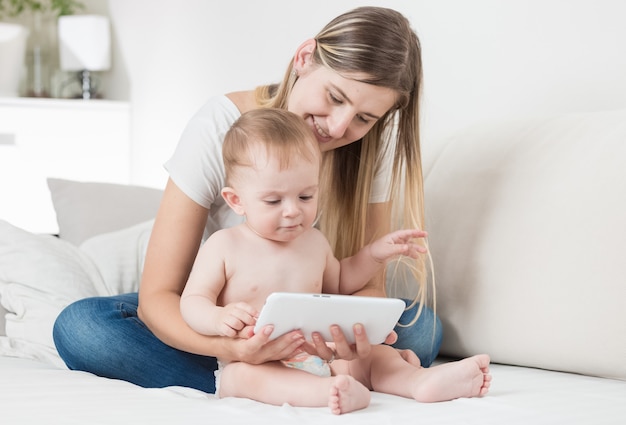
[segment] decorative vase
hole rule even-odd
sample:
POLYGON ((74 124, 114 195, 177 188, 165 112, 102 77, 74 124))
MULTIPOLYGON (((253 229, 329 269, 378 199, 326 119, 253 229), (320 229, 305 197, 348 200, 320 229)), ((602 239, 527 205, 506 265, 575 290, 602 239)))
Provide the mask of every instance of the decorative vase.
POLYGON ((10 23, 0 22, 0 65, 0 97, 15 97, 19 95, 19 89, 24 69, 25 56, 28 34, 28 30, 25 26, 15 23, 10 23))
POLYGON ((26 58, 26 72, 25 95, 29 97, 50 97, 51 93, 51 81, 55 68, 55 57, 54 53, 56 36, 56 25, 54 17, 50 14, 35 11, 30 14, 29 19, 30 35, 28 39, 26 58))

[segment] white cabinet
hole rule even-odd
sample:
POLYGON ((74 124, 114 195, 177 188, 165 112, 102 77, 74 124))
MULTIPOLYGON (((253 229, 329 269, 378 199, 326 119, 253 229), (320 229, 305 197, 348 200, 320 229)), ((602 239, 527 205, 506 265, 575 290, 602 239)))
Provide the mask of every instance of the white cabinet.
POLYGON ((74 180, 125 183, 130 183, 130 108, 127 102, 96 100, 78 100, 11 98, 0 98, 0 218, 32 232, 43 233, 56 233, 58 229, 46 182, 46 177, 56 177, 74 180))

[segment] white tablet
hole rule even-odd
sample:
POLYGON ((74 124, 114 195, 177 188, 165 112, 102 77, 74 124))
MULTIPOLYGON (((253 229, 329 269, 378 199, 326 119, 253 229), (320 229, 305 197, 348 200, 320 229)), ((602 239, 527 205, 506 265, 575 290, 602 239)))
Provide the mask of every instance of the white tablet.
POLYGON ((382 343, 394 328, 406 306, 403 300, 392 298, 370 297, 358 296, 276 292, 270 295, 262 309, 255 327, 255 332, 260 331, 261 327, 270 324, 274 325, 274 330, 271 336, 271 340, 291 330, 300 329, 309 341, 313 331, 319 332, 327 342, 332 342, 329 327, 334 324, 339 325, 349 343, 354 343, 353 325, 357 323, 363 324, 367 333, 370 343, 377 344, 382 343))

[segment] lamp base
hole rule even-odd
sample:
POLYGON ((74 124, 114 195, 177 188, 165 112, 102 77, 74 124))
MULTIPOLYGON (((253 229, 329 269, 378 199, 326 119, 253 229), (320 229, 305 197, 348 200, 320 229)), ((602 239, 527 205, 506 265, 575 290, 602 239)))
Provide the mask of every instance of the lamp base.
POLYGON ((97 93, 98 85, 98 79, 93 72, 87 70, 83 70, 72 74, 72 77, 67 79, 60 87, 59 92, 59 97, 64 98, 68 98, 83 99, 87 100, 92 99, 99 99, 102 97, 97 93), (64 93, 67 91, 68 86, 72 86, 72 94, 68 96, 64 93), (77 82, 80 89, 80 93, 75 87, 77 82))
POLYGON ((91 99, 96 98, 96 91, 97 87, 93 78, 90 71, 86 70, 82 70, 77 73, 77 76, 81 85, 81 94, 80 98, 85 99, 91 99))

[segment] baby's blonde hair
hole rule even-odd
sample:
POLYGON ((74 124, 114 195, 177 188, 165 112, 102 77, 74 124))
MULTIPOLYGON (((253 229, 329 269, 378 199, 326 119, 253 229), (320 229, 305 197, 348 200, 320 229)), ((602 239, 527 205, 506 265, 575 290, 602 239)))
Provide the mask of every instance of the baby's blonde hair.
POLYGON ((222 152, 227 184, 231 181, 236 172, 237 167, 250 167, 255 165, 252 147, 260 145, 266 148, 268 158, 272 157, 278 160, 280 169, 288 168, 291 160, 296 157, 304 159, 313 163, 321 163, 321 154, 319 146, 311 131, 302 118, 286 110, 272 108, 252 109, 243 114, 231 127, 225 136, 222 152))

